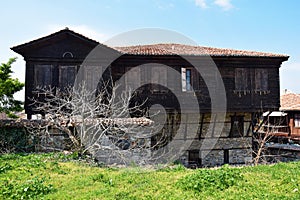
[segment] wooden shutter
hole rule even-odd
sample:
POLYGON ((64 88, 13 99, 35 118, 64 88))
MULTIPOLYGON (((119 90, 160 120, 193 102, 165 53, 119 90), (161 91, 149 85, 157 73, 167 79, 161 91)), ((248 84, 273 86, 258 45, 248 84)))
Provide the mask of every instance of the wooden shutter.
POLYGON ((84 66, 84 80, 83 80, 86 85, 87 89, 91 91, 95 91, 96 90, 100 80, 102 76, 102 67, 100 66, 84 66))
POLYGON ((136 90, 137 88, 141 86, 141 77, 140 68, 136 67, 135 67, 128 70, 127 71, 127 72, 125 76, 126 84, 126 89, 132 89, 136 90))
POLYGON ((163 66, 152 66, 151 69, 151 82, 155 84, 159 84, 160 86, 158 87, 154 85, 155 86, 151 88, 154 90, 158 90, 163 91, 166 86, 167 88, 167 68, 163 66), (162 87, 163 86, 165 87, 162 87))
POLYGON ((52 86, 52 65, 35 65, 34 68, 34 83, 35 87, 48 87, 52 86))
POLYGON ((249 72, 248 72, 249 70, 245 68, 236 68, 235 71, 235 89, 239 91, 249 90, 250 89, 249 76, 249 72))
POLYGON ((59 66, 59 87, 62 89, 67 87, 71 87, 75 85, 74 84, 77 72, 77 67, 75 66, 59 66))
POLYGON ((255 69, 255 90, 260 91, 267 91, 268 89, 268 74, 267 69, 255 69))

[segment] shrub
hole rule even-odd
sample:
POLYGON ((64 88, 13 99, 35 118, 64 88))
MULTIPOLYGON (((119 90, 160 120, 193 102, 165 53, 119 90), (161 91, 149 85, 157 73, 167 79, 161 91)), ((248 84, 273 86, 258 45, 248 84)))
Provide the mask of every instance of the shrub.
POLYGON ((197 192, 201 192, 207 190, 224 190, 238 183, 238 181, 242 180, 243 178, 239 170, 240 169, 236 169, 228 167, 228 165, 224 165, 224 166, 220 168, 215 170, 207 169, 200 169, 195 171, 195 173, 186 176, 178 180, 177 185, 179 187, 184 190, 192 190, 197 192))
POLYGON ((4 184, 4 186, 0 191, 1 191, 0 195, 6 199, 40 199, 42 196, 47 194, 54 190, 51 184, 47 185, 45 183, 45 179, 36 177, 34 179, 28 180, 23 183, 19 183, 14 181, 10 181, 6 180, 4 184))

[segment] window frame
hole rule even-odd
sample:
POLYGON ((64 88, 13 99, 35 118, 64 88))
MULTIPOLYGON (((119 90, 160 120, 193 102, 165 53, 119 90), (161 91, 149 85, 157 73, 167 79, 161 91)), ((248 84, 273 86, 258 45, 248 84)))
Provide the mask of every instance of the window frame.
POLYGON ((235 68, 235 91, 241 92, 244 91, 250 91, 251 89, 250 76, 250 72, 248 68, 235 68))
POLYGON ((141 71, 140 67, 126 67, 125 80, 125 86, 126 90, 137 90, 141 85, 142 78, 141 73, 142 69, 141 71), (130 71, 132 71, 131 73, 137 73, 138 75, 138 79, 140 80, 129 80, 134 76, 129 76, 130 74, 129 70, 130 71), (131 85, 133 85, 133 87, 128 87, 131 85))
POLYGON ((298 114, 294 114, 294 127, 296 128, 300 128, 300 114, 296 113, 298 114))
POLYGON ((167 91, 168 81, 168 71, 166 67, 161 65, 155 66, 156 65, 152 66, 151 67, 151 84, 157 84, 160 86, 158 87, 153 85, 151 86, 151 90, 154 92, 165 92, 167 91))
POLYGON ((83 67, 83 79, 86 89, 90 91, 96 91, 98 88, 99 83, 101 83, 101 80, 103 71, 102 66, 88 65, 83 65, 80 67, 83 67))
POLYGON ((182 92, 192 92, 193 90, 193 82, 194 78, 193 75, 193 71, 191 67, 182 67, 181 70, 181 80, 182 92), (187 72, 187 70, 189 73, 189 84, 187 79, 188 77, 187 72))
POLYGON ((49 64, 35 64, 34 67, 34 87, 37 88, 42 88, 49 87, 53 86, 53 65, 49 64), (44 79, 45 76, 43 75, 48 74, 47 79, 44 79), (42 71, 43 77, 42 79, 41 74, 42 71), (42 83, 39 82, 43 79, 42 83))
POLYGON ((269 77, 267 69, 263 68, 255 68, 255 75, 254 80, 255 78, 254 83, 255 91, 258 92, 264 91, 268 91, 269 87, 269 77))
POLYGON ((230 137, 233 138, 243 137, 244 135, 244 116, 242 115, 235 115, 231 116, 231 124, 230 133, 230 137), (237 125, 239 126, 236 126, 237 125), (237 127, 234 127, 235 126, 237 127))
MULTIPOLYGON (((76 65, 59 65, 58 68, 59 71, 58 86, 61 90, 65 90, 66 88, 73 87, 76 79, 76 77, 78 70, 78 66, 76 65), (73 68, 74 72, 75 73, 71 75, 73 76, 72 79, 75 79, 70 81, 69 78, 69 69, 72 68, 73 68), (63 76, 63 71, 65 70, 66 72, 64 73, 67 73, 67 80, 65 80, 63 76)), ((64 75, 65 77, 65 74, 64 75)))

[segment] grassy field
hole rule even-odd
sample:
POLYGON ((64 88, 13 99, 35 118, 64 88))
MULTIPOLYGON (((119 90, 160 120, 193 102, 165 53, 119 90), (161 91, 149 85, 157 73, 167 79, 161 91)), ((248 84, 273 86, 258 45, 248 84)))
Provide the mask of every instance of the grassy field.
POLYGON ((280 163, 275 165, 251 167, 233 168, 226 166, 216 169, 206 169, 190 170, 178 165, 157 169, 146 169, 134 167, 118 169, 114 168, 107 168, 94 166, 83 162, 75 161, 60 154, 33 154, 25 155, 8 154, 0 156, 0 199, 300 199, 300 162, 290 163, 280 163))

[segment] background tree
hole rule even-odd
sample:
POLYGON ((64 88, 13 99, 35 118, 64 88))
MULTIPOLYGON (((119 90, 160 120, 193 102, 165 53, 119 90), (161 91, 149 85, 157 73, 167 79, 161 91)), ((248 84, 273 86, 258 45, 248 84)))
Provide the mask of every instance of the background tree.
POLYGON ((15 117, 17 116, 12 113, 18 111, 22 111, 23 107, 22 106, 23 102, 18 100, 14 100, 14 94, 19 91, 23 89, 25 83, 21 83, 17 78, 12 78, 11 75, 13 72, 11 68, 12 68, 12 64, 16 61, 17 57, 13 58, 10 58, 8 62, 6 63, 2 63, 0 66, 0 112, 4 112, 10 117, 15 117))

